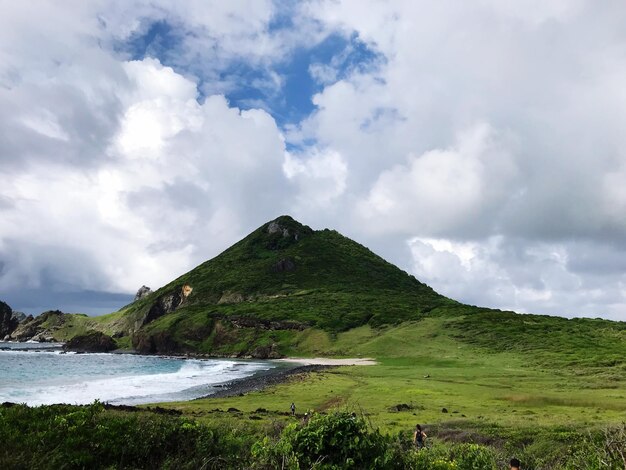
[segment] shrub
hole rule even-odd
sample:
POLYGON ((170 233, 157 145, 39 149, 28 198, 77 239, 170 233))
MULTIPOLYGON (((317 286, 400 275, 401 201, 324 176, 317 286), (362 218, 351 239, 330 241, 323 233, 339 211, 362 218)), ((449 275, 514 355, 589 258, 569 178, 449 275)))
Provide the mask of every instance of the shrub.
POLYGON ((626 466, 626 423, 622 423, 621 425, 607 428, 603 432, 592 433, 587 436, 581 437, 581 441, 572 450, 571 458, 569 458, 564 466, 566 470, 584 468, 590 470, 623 470, 626 466))
POLYGON ((453 451, 454 459, 458 470, 487 470, 496 468, 496 460, 492 451, 485 447, 475 444, 462 444, 453 451))
POLYGON ((306 424, 301 426, 293 424, 285 428, 278 442, 274 444, 267 438, 253 446, 253 455, 258 461, 258 467, 273 467, 335 469, 352 468, 364 468, 373 469, 391 468, 395 465, 390 444, 391 440, 378 432, 370 429, 364 419, 348 412, 338 412, 328 415, 314 414, 306 424))
POLYGON ((0 407, 0 468, 29 469, 61 468, 68 469, 99 468, 139 469, 172 468, 181 469, 210 468, 246 468, 249 458, 249 448, 254 439, 252 435, 235 436, 229 429, 212 428, 178 416, 160 415, 147 412, 105 412, 103 405, 97 402, 88 406, 55 405, 32 408, 22 405, 0 407))

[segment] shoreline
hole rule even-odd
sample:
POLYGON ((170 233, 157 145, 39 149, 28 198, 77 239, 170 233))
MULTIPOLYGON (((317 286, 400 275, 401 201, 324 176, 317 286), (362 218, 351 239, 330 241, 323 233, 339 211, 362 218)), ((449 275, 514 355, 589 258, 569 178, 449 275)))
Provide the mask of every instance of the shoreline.
MULTIPOLYGON (((364 366, 378 364, 375 360, 368 358, 302 358, 288 357, 277 359, 265 359, 246 357, 220 357, 188 353, 167 355, 159 354, 149 354, 143 356, 152 356, 182 360, 231 360, 244 362, 261 360, 271 365, 269 369, 255 371, 247 377, 235 378, 219 383, 207 385, 203 395, 176 401, 183 401, 190 402, 203 399, 242 396, 248 393, 262 391, 269 387, 288 382, 295 376, 321 372, 344 366, 364 366)), ((27 352, 46 352, 63 350, 60 343, 36 344, 23 342, 4 348, 0 342, 0 351, 27 352)), ((165 407, 167 402, 161 402, 157 400, 139 405, 109 405, 115 406, 142 407, 158 404, 165 407)), ((136 352, 127 350, 116 350, 104 354, 110 355, 123 354, 137 354, 136 352)), ((85 355, 95 354, 86 352, 85 355)))
POLYGON ((231 397, 240 396, 253 392, 259 392, 271 386, 278 385, 287 382, 291 377, 302 374, 307 374, 313 372, 319 372, 339 367, 338 365, 302 365, 289 368, 273 368, 269 370, 259 372, 250 376, 219 384, 212 386, 217 390, 213 393, 189 400, 190 401, 209 399, 227 398, 231 397))
POLYGON ((212 386, 220 389, 213 393, 189 401, 214 398, 227 398, 237 396, 242 396, 248 393, 262 391, 268 387, 285 383, 292 377, 297 375, 321 372, 343 366, 360 366, 377 364, 376 361, 370 358, 348 358, 342 359, 320 358, 282 358, 271 361, 283 365, 278 367, 256 373, 251 376, 212 386))

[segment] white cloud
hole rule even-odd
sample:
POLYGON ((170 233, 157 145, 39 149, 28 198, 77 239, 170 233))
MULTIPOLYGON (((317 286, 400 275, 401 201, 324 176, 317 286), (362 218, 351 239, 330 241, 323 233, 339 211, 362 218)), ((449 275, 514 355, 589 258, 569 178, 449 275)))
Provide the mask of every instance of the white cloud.
POLYGON ((406 164, 394 166, 380 175, 370 191, 367 199, 359 205, 359 212, 364 220, 363 225, 373 231, 410 234, 418 230, 422 234, 454 233, 459 231, 480 233, 491 230, 490 226, 477 226, 476 222, 494 218, 497 212, 510 196, 510 188, 516 176, 516 168, 510 151, 498 141, 492 129, 487 124, 479 124, 463 132, 459 137, 454 147, 440 150, 431 150, 418 157, 410 156, 406 164))
POLYGON ((334 200, 342 195, 345 191, 348 168, 340 154, 331 150, 322 151, 314 149, 307 155, 294 155, 286 152, 283 170, 288 179, 298 186, 297 204, 292 206, 297 212, 309 209, 327 208, 334 200))
POLYGON ((271 190, 257 197, 257 207, 248 207, 241 192, 256 187, 260 191, 277 175, 281 177, 284 145, 273 119, 262 111, 240 111, 229 107, 223 96, 210 97, 201 105, 195 102, 195 85, 153 59, 122 65, 129 75, 129 87, 118 94, 125 106, 117 133, 111 138, 107 152, 110 159, 106 165, 86 170, 80 167, 55 167, 47 162, 31 165, 26 172, 18 172, 1 190, 4 196, 16 202, 16 207, 4 213, 0 239, 11 240, 25 239, 38 248, 39 255, 24 266, 23 262, 6 266, 0 284, 3 291, 20 286, 40 286, 43 272, 51 269, 70 286, 86 289, 130 292, 144 283, 159 286, 225 247, 248 227, 246 217, 273 214, 271 190), (61 261, 64 248, 88 257, 81 266, 61 261), (53 256, 40 254, 56 247, 63 249, 53 256), (213 235, 208 240, 202 232, 213 235))
POLYGON ((598 254, 593 246, 582 246, 577 243, 558 243, 530 242, 497 236, 478 241, 471 242, 446 239, 414 238, 408 242, 413 260, 412 272, 420 279, 445 295, 457 299, 461 298, 470 303, 523 312, 557 314, 568 317, 581 316, 602 316, 614 319, 621 319, 621 307, 626 301, 626 293, 623 288, 626 277, 623 273, 613 277, 617 282, 608 283, 605 276, 591 276, 572 265, 572 259, 578 257, 581 252, 598 254))
POLYGON ((218 252, 251 229, 277 214, 290 212, 309 225, 334 227, 364 242, 458 300, 529 311, 626 317, 624 266, 626 147, 623 125, 626 120, 626 67, 622 58, 626 9, 620 2, 598 6, 591 1, 521 2, 312 1, 292 5, 256 0, 175 3, 163 0, 124 2, 45 2, 7 5, 0 20, 0 215, 0 294, 20 286, 52 286, 59 290, 84 289, 132 291, 145 282, 156 286, 218 252), (376 53, 367 68, 346 64, 350 47, 326 60, 312 53, 308 73, 323 89, 311 98, 317 109, 302 121, 279 129, 260 97, 248 98, 258 109, 242 111, 230 105, 221 92, 252 87, 263 96, 279 97, 289 79, 277 69, 333 33, 360 42, 376 53), (143 54, 140 43, 128 44, 158 24, 169 34, 165 42, 149 44, 141 61, 129 58, 143 54), (257 71, 253 77, 236 75, 239 65, 257 71), (411 254, 398 252, 409 239, 411 254), (171 68, 149 57, 158 54, 171 68))

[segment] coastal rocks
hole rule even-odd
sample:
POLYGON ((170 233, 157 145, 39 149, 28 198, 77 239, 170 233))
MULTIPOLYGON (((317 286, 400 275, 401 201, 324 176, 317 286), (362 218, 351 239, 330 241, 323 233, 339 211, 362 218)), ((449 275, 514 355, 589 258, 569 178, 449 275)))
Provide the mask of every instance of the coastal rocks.
POLYGON ((5 338, 6 336, 10 336, 17 327, 20 322, 14 317, 13 312, 9 305, 1 301, 0 302, 0 338, 5 338))
POLYGON ((26 341, 31 339, 31 338, 39 333, 41 329, 38 323, 32 315, 29 315, 10 335, 12 340, 22 341, 26 341))
POLYGON ((137 291, 137 292, 135 296, 134 301, 136 301, 141 299, 147 296, 153 292, 150 288, 144 285, 137 291))
POLYGON ((66 314, 58 310, 45 312, 34 318, 31 314, 25 318, 10 335, 10 339, 20 341, 26 341, 30 340, 46 342, 55 341, 54 335, 54 331, 64 325, 66 320, 66 314))
POLYGON ((76 336, 67 342, 63 347, 64 351, 71 351, 87 353, 100 352, 109 352, 118 348, 113 338, 101 332, 94 331, 83 335, 76 336))
POLYGON ((277 344, 273 343, 275 344, 270 345, 260 346, 254 349, 251 354, 251 357, 257 359, 278 359, 284 357, 279 353, 277 344))
POLYGON ((171 334, 167 331, 162 331, 152 334, 148 334, 141 332, 135 334, 132 339, 133 348, 138 352, 144 354, 174 354, 182 352, 178 344, 171 334))

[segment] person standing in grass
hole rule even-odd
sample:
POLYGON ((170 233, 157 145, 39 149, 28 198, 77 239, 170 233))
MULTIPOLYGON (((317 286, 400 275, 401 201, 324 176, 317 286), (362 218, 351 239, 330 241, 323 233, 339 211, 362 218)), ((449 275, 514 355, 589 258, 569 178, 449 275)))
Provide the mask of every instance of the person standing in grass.
POLYGON ((291 411, 292 415, 292 416, 296 416, 295 415, 296 408, 295 403, 292 402, 290 406, 291 411))
POLYGON ((425 439, 427 436, 425 432, 424 432, 419 424, 416 424, 416 427, 414 433, 413 440, 414 444, 418 450, 425 447, 425 439))
POLYGON ((521 470, 521 464, 519 460, 515 458, 512 458, 510 462, 510 470, 521 470))

